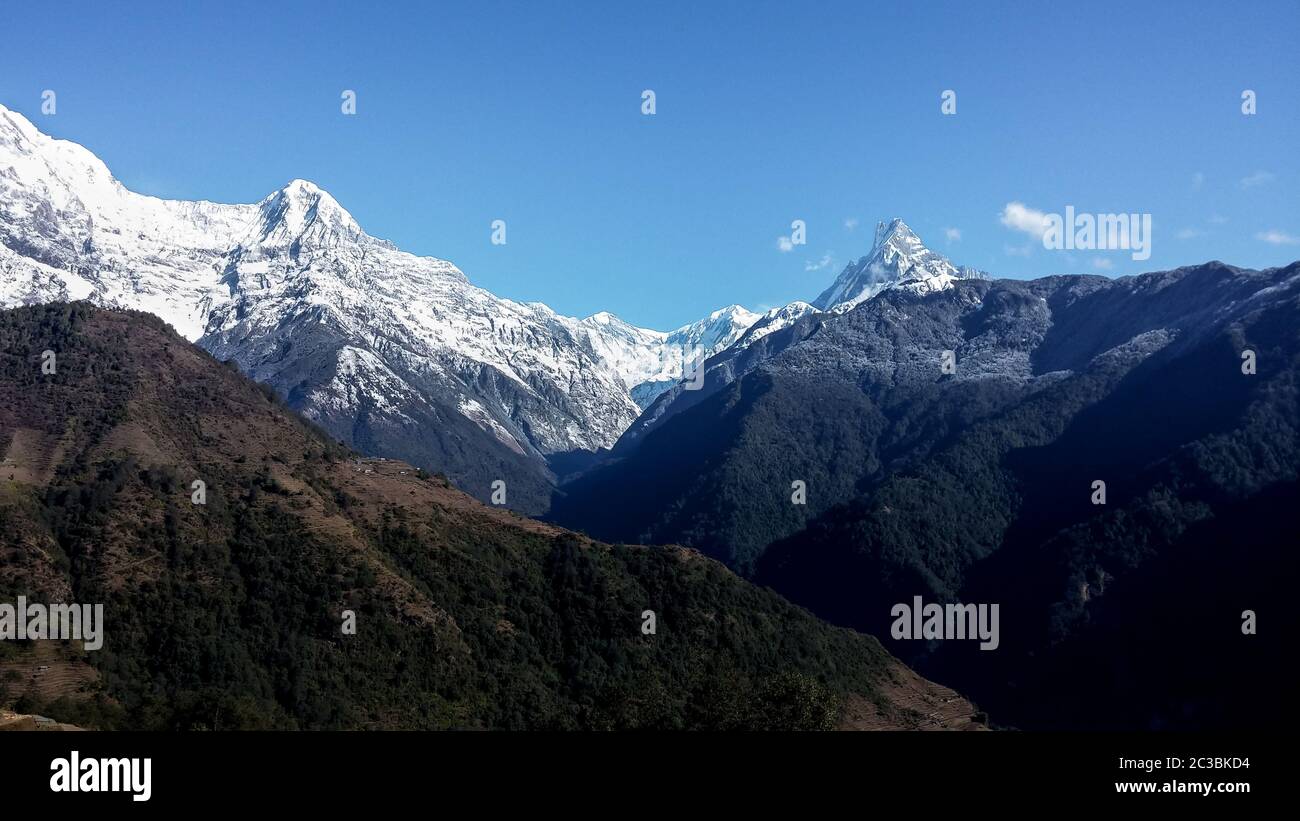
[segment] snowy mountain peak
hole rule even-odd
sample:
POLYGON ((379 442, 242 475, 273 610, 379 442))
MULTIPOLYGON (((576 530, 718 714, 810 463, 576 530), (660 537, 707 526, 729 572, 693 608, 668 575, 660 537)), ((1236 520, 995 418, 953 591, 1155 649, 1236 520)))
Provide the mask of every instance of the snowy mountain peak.
POLYGON ((902 219, 897 217, 888 221, 881 221, 877 223, 873 247, 873 251, 892 240, 901 245, 921 244, 919 238, 902 219))
MULTIPOLYGON (((18 142, 36 143, 41 142, 66 142, 55 140, 41 133, 32 122, 20 113, 10 109, 0 103, 0 141, 12 145, 18 142)), ((88 155, 93 156, 91 152, 81 149, 88 155)), ((65 143, 70 146, 75 146, 75 143, 65 143)))
POLYGON ((818 311, 812 304, 802 301, 794 301, 784 306, 780 306, 770 309, 760 317, 736 343, 737 348, 743 348, 768 335, 793 324, 803 317, 818 311))
POLYGON ((959 279, 968 278, 979 273, 964 268, 960 270, 946 258, 926 248, 917 234, 899 217, 877 224, 873 249, 869 255, 847 265, 834 283, 821 294, 813 304, 818 310, 843 312, 889 288, 902 287, 921 293, 943 290, 959 279))
POLYGON ((126 192, 98 157, 78 144, 46 136, 20 113, 0 107, 0 170, 6 178, 5 189, 15 189, 20 185, 31 184, 40 189, 55 208, 77 210, 95 215, 102 205, 113 204, 126 192))
POLYGON ((290 245, 294 242, 333 245, 370 239, 351 216, 331 195, 311 182, 301 179, 295 179, 257 204, 261 215, 256 234, 257 243, 268 246, 290 245))
POLYGON ((752 312, 737 304, 733 304, 713 311, 707 317, 689 325, 679 328, 668 335, 668 341, 688 345, 699 345, 711 350, 724 348, 735 341, 763 315, 752 312))
POLYGON ((760 315, 749 310, 738 304, 732 304, 716 310, 710 313, 709 320, 716 321, 725 318, 734 323, 747 324, 752 324, 760 315))
POLYGON ((751 312, 739 305, 731 305, 711 312, 708 316, 670 332, 666 332, 637 327, 608 312, 595 313, 577 323, 577 336, 585 341, 594 358, 615 371, 638 406, 644 409, 655 397, 680 381, 686 363, 702 354, 706 358, 734 344, 762 315, 751 312))
POLYGON ((6 143, 12 143, 20 139, 31 140, 39 136, 39 132, 23 115, 0 104, 0 135, 6 143))
POLYGON ((582 325, 596 328, 603 332, 617 335, 628 338, 645 339, 659 339, 666 335, 664 333, 634 326, 612 313, 605 311, 600 311, 580 321, 582 325))

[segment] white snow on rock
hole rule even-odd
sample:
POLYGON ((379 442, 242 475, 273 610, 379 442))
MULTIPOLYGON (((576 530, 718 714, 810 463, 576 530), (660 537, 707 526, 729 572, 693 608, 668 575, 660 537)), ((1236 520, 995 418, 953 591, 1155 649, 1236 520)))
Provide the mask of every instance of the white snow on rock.
POLYGON ((927 249, 901 219, 879 225, 872 254, 849 266, 813 304, 797 302, 760 314, 733 304, 672 332, 639 328, 603 311, 581 320, 560 315, 541 303, 516 303, 475 286, 449 261, 407 253, 367 233, 332 196, 307 180, 295 179, 255 204, 167 201, 127 190, 92 152, 75 143, 46 136, 21 115, 0 105, 0 307, 78 299, 154 313, 221 359, 234 359, 249 376, 297 395, 300 409, 311 418, 345 419, 349 413, 379 413, 398 425, 411 423, 410 408, 450 407, 516 452, 537 455, 611 447, 654 398, 681 380, 685 363, 701 349, 706 358, 737 344, 744 347, 816 310, 843 312, 892 286, 924 293, 943 289, 970 273, 927 249))
POLYGON ((641 329, 603 312, 582 320, 559 315, 541 303, 517 303, 476 287, 451 262, 407 253, 366 233, 334 198, 307 180, 294 180, 255 204, 169 201, 129 191, 87 148, 43 134, 23 116, 0 105, 0 307, 75 299, 154 313, 221 359, 234 358, 251 377, 284 387, 319 356, 335 369, 331 376, 312 371, 303 411, 311 416, 365 406, 402 421, 404 403, 441 398, 514 450, 540 454, 611 446, 649 400, 633 401, 681 379, 684 350, 701 344, 708 355, 735 341, 760 316, 734 305, 670 333, 641 329))

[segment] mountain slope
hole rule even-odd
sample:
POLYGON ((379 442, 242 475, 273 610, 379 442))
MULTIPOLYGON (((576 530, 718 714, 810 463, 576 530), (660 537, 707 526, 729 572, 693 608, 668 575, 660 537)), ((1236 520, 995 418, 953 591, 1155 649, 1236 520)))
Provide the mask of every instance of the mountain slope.
POLYGON ((555 501, 554 520, 611 538, 685 542, 745 569, 767 543, 802 527, 811 516, 860 492, 891 472, 926 457, 932 449, 981 419, 988 419, 1073 376, 1080 378, 1129 350, 1135 362, 1179 337, 1216 326, 1248 308, 1256 291, 1263 300, 1285 298, 1285 290, 1268 290, 1290 276, 1289 269, 1253 273, 1216 264, 1114 281, 1099 277, 1051 277, 1026 283, 964 279, 936 294, 891 288, 845 313, 812 313, 746 349, 726 352, 709 360, 702 389, 666 393, 624 434, 609 463, 564 487, 555 501), (808 483, 807 505, 790 505, 792 481, 808 483), (955 352, 956 373, 941 371, 943 351, 955 352))
POLYGON ((998 328, 965 340, 959 316, 981 301, 992 286, 974 278, 926 296, 907 289, 889 289, 845 313, 810 313, 745 349, 729 351, 710 359, 700 391, 673 391, 657 400, 624 436, 605 465, 560 488, 549 515, 556 521, 609 539, 688 543, 747 573, 768 542, 799 530, 815 515, 856 492, 899 459, 917 457, 939 439, 1022 393, 1028 384, 1014 371, 1023 367, 1023 353, 998 349, 998 328), (956 348, 963 374, 948 391, 939 385, 939 351, 956 348), (807 487, 806 504, 791 504, 797 481, 807 487))
POLYGON ((78 299, 152 312, 221 359, 230 359, 343 441, 374 455, 401 456, 431 470, 445 472, 461 487, 485 500, 495 480, 507 481, 507 504, 528 512, 545 509, 553 480, 547 457, 610 447, 654 395, 682 375, 683 350, 697 344, 710 352, 730 344, 757 316, 735 306, 668 334, 621 323, 561 317, 542 304, 519 304, 474 287, 451 262, 411 255, 367 234, 330 195, 307 181, 295 180, 257 203, 242 205, 169 201, 135 194, 121 185, 99 159, 80 145, 47 137, 20 115, 0 106, 0 306, 78 299))
POLYGON ((680 541, 718 557, 834 622, 887 634, 897 601, 996 602, 1002 607, 1003 642, 995 653, 962 643, 890 642, 892 651, 978 697, 1012 725, 1155 727, 1268 726, 1272 718, 1243 688, 1276 673, 1285 656, 1278 641, 1293 624, 1284 587, 1294 575, 1293 528, 1274 506, 1294 498, 1300 463, 1300 263, 1261 272, 1215 263, 1128 278, 1052 277, 1028 282, 971 280, 925 296, 892 288, 840 315, 820 315, 770 356, 705 399, 671 416, 616 462, 573 483, 555 507, 556 520, 604 537, 680 541), (1146 620, 1172 628, 1182 613, 1213 601, 1217 609, 1194 619, 1205 632, 1158 633, 1135 628, 1146 620), (1191 654, 1221 653, 1242 667, 1175 678, 1191 654), (1240 613, 1248 609, 1273 613, 1277 634, 1242 637, 1240 613), (1250 546, 1212 547, 1234 525, 1253 535, 1250 546), (791 504, 791 480, 807 481, 807 505, 791 504), (1094 480, 1106 481, 1107 504, 1092 504, 1094 480), (1258 374, 1243 374, 1243 350, 1258 356, 1258 374), (940 368, 945 349, 956 352, 955 374, 940 368), (1249 571, 1231 566, 1225 548, 1240 554, 1249 571))
MULTIPOLYGON (((1286 675, 1284 638, 1300 625, 1287 604, 1296 570, 1294 524, 1284 512, 1300 498, 1300 340, 1295 319, 1300 307, 1300 265, 1261 274, 1211 266, 1139 278, 1131 285, 1148 292, 1152 318, 1199 295, 1188 324, 1176 323, 1167 343, 1151 350, 1115 349, 1083 373, 957 437, 950 447, 820 518, 806 530, 770 547, 757 576, 837 621, 866 629, 888 618, 862 602, 915 594, 948 600, 1001 602, 1005 629, 999 653, 982 655, 957 646, 917 647, 907 656, 932 671, 945 672, 1025 726, 1069 728, 1277 728, 1275 712, 1251 696, 1254 682, 1286 675), (1243 636, 1242 612, 1270 613, 1271 630, 1243 636), (1241 350, 1254 350, 1262 366, 1256 376, 1241 373, 1241 350), (1091 504, 1093 480, 1106 481, 1106 505, 1091 504)), ((1077 307, 1095 315, 1116 295, 1100 291, 1077 307)), ((1096 344, 1075 325, 1069 343, 1096 344)))
POLYGON ((947 711, 944 726, 970 725, 970 705, 902 668, 872 638, 829 626, 690 550, 606 545, 484 505, 396 460, 359 459, 299 419, 263 389, 170 332, 156 317, 75 303, 0 311, 0 598, 105 604, 104 648, 88 654, 74 645, 0 643, 0 666, 22 666, 27 653, 54 648, 61 666, 88 672, 83 691, 54 693, 4 680, 0 700, 82 726, 152 728, 824 728, 846 723, 901 727, 927 725, 924 713, 947 711), (646 609, 658 615, 655 634, 641 632, 646 609), (194 480, 205 481, 205 504, 193 504, 194 480), (45 350, 55 351, 55 374, 42 373, 45 350), (347 610, 356 614, 356 635, 343 634, 347 610))

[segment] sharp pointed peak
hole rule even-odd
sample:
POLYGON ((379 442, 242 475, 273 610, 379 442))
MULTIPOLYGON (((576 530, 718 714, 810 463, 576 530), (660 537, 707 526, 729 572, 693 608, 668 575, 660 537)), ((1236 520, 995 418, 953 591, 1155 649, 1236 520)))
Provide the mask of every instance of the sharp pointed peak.
POLYGON ((298 240, 309 234, 317 239, 335 235, 346 236, 356 240, 365 236, 359 225, 333 196, 313 182, 300 178, 295 178, 263 199, 259 204, 262 216, 258 231, 258 242, 298 240))
POLYGON ((269 204, 285 199, 308 203, 323 202, 337 205, 337 201, 325 190, 312 181, 300 178, 294 178, 265 197, 262 203, 269 204))
POLYGON ((878 249, 893 239, 900 239, 912 244, 923 246, 919 237, 901 217, 895 217, 891 220, 877 222, 873 250, 878 249))
POLYGON ((281 190, 288 193, 312 196, 323 194, 328 194, 323 189, 312 181, 300 178, 295 178, 287 183, 281 190))
POLYGON ((877 223, 873 247, 868 255, 847 265, 836 280, 812 304, 819 309, 849 308, 891 287, 914 283, 922 290, 938 290, 954 279, 963 278, 963 274, 945 257, 927 248, 920 238, 901 217, 877 223))

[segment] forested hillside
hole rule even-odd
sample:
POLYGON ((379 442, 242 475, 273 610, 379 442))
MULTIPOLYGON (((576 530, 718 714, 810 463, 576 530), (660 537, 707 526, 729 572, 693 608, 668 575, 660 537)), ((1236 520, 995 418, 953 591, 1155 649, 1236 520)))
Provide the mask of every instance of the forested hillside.
POLYGON ((559 521, 607 538, 683 542, 718 557, 835 623, 888 635, 892 604, 913 600, 1000 603, 1004 636, 997 652, 976 651, 961 643, 893 642, 890 649, 947 683, 977 694, 997 715, 1027 726, 1204 726, 1270 723, 1268 708, 1248 696, 1249 687, 1280 664, 1279 632, 1242 635, 1243 610, 1257 610, 1293 626, 1279 581, 1293 577, 1297 528, 1281 512, 1300 478, 1300 264, 1258 272, 1212 264, 1129 278, 1054 277, 1026 282, 963 282, 938 295, 883 294, 791 341, 707 397, 669 416, 613 461, 572 483, 554 507, 559 521), (1166 680, 1178 661, 1197 654, 1230 662, 1195 665, 1199 674, 1166 680), (807 484, 807 505, 792 503, 791 481, 807 484), (1212 543, 1234 529, 1249 534, 1249 543, 1212 543), (955 372, 941 370, 943 351, 955 352, 955 372), (1097 481, 1105 483, 1105 503, 1096 499, 1097 481))
POLYGON ((832 728, 852 719, 873 726, 917 726, 932 702, 946 701, 952 725, 967 725, 974 709, 950 692, 913 676, 868 636, 823 624, 803 610, 738 578, 719 564, 689 550, 606 545, 484 505, 401 462, 358 458, 285 409, 271 394, 177 336, 158 319, 75 303, 0 312, 0 599, 105 604, 104 647, 88 653, 77 643, 0 643, 0 703, 84 726, 114 728, 832 728), (54 373, 43 373, 44 351, 54 351, 54 373), (355 635, 345 632, 346 610, 355 614, 355 635), (655 611, 654 632, 645 633, 646 611, 655 611), (203 482, 203 504, 195 504, 196 481, 203 482))

